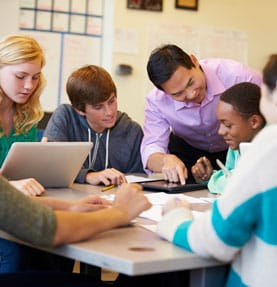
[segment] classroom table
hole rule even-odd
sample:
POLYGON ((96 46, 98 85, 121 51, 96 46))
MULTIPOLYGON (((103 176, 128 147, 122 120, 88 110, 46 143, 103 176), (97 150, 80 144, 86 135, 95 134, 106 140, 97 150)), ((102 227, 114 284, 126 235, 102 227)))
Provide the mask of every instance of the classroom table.
MULTIPOLYGON (((71 244, 67 244, 53 249, 42 249, 53 253, 91 265, 111 270, 120 273, 132 276, 158 273, 182 270, 191 270, 191 286, 197 287, 198 286, 212 287, 221 286, 225 270, 225 264, 215 260, 202 258, 195 254, 186 251, 158 237, 158 235, 145 228, 140 225, 154 224, 154 222, 148 219, 138 218, 137 222, 130 225, 104 232, 86 241, 71 244)), ((100 187, 83 184, 73 184, 71 188, 51 189, 47 189, 47 196, 68 200, 77 199, 90 194, 103 194, 100 187)), ((188 195, 198 197, 205 197, 210 196, 207 190, 203 190, 186 193, 188 195)), ((0 230, 0 237, 15 241, 23 244, 27 244, 17 239, 6 233, 0 230)), ((202 210, 207 208, 207 204, 200 206, 195 206, 195 209, 202 210)), ((115 190, 108 190, 105 195, 114 193, 115 190)))

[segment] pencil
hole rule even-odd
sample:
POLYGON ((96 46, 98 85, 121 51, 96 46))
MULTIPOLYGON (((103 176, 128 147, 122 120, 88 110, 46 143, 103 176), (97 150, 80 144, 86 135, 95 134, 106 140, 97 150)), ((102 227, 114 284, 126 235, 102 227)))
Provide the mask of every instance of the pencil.
POLYGON ((115 188, 115 185, 113 184, 108 186, 107 186, 101 189, 103 190, 100 191, 104 192, 109 190, 115 188))
POLYGON ((229 170, 227 170, 223 163, 218 159, 216 159, 216 162, 220 168, 221 168, 224 173, 226 177, 229 177, 231 174, 229 170))

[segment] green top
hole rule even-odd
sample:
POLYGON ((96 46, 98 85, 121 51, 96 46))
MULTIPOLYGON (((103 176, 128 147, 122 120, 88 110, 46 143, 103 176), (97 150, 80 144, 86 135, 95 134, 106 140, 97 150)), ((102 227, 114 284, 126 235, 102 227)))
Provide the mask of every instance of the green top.
POLYGON ((14 130, 13 128, 8 136, 4 135, 1 126, 0 129, 0 134, 3 134, 0 138, 0 167, 2 166, 3 162, 6 157, 9 150, 13 142, 36 142, 37 140, 37 126, 35 125, 25 134, 20 134, 16 135, 14 134, 14 130))
MULTIPOLYGON (((208 188, 211 193, 220 194, 222 193, 226 184, 228 180, 222 170, 214 170, 212 175, 208 182, 208 188)), ((239 150, 233 150, 229 148, 227 153, 225 166, 228 171, 232 172, 236 166, 238 160, 240 156, 239 150)))
POLYGON ((54 213, 51 208, 43 205, 29 198, 9 184, 7 180, 4 177, 0 176, 0 229, 5 231, 18 238, 34 245, 45 247, 51 247, 53 244, 54 237, 56 230, 56 218, 54 213))

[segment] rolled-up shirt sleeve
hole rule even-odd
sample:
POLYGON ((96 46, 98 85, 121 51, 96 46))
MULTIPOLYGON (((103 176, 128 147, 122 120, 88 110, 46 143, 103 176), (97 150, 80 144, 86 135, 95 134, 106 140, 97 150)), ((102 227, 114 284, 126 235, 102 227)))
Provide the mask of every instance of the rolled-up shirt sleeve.
MULTIPOLYGON (((143 130, 144 136, 142 140, 141 149, 141 153, 142 161, 144 169, 146 169, 148 159, 151 154, 158 152, 164 153, 168 153, 168 147, 170 131, 170 126, 166 119, 164 118, 163 114, 159 109, 157 105, 152 101, 153 96, 160 96, 158 95, 153 95, 154 91, 152 91, 146 99, 147 103, 145 110, 145 122, 143 130)), ((156 93, 160 93, 157 89, 156 93)))

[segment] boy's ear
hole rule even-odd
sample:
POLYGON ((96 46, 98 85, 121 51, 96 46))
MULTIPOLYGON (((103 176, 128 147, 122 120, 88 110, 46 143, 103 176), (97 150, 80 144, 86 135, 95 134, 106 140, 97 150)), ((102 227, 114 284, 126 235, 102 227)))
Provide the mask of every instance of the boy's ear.
POLYGON ((260 129, 263 125, 263 118, 259 115, 252 115, 250 118, 250 122, 252 126, 253 129, 260 129))
POLYGON ((75 111, 82 116, 83 116, 87 115, 85 113, 81 111, 76 108, 74 108, 75 111))

